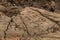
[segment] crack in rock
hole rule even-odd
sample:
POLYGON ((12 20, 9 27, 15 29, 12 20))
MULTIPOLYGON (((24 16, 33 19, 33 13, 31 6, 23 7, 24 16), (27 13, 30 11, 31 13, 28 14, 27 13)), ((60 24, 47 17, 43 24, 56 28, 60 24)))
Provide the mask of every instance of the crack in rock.
POLYGON ((7 28, 4 32, 5 35, 4 38, 6 40, 6 34, 7 36, 6 32, 9 28, 8 27, 9 27, 11 22, 12 22, 12 17, 9 23, 8 23, 7 28))
POLYGON ((30 34, 28 31, 27 25, 25 24, 21 16, 20 17, 23 24, 24 24, 26 29, 25 30, 28 34, 29 36, 30 34))

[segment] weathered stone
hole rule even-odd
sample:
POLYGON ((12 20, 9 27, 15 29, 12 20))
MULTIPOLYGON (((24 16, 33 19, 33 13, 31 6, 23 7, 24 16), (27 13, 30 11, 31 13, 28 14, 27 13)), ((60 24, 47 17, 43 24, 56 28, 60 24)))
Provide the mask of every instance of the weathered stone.
POLYGON ((42 9, 35 8, 27 7, 25 8, 24 8, 22 12, 21 12, 15 16, 9 17, 4 14, 5 13, 0 12, 0 36, 1 40, 60 40, 59 37, 60 39, 60 33, 58 32, 60 32, 59 28, 60 30, 60 25, 58 24, 59 23, 60 21, 60 15, 56 13, 54 15, 49 13, 53 13, 42 9), (57 23, 56 20, 57 21, 59 22, 57 23), (2 15, 1 16, 1 14, 2 14, 2 15), (50 33, 51 33, 51 34, 50 35, 50 33), (57 38, 56 39, 56 37, 57 37, 57 38))
POLYGON ((0 12, 6 12, 7 10, 4 6, 0 5, 0 12))
POLYGON ((36 34, 40 34, 45 33, 47 29, 53 27, 57 27, 55 26, 59 27, 57 24, 50 20, 45 17, 38 12, 37 11, 33 11, 33 10, 27 7, 26 7, 22 13, 21 11, 21 15, 22 19, 24 22, 27 28, 28 32, 32 35, 36 34))
POLYGON ((24 25, 19 16, 14 17, 16 16, 13 17, 13 22, 11 22, 11 23, 8 30, 6 31, 7 37, 19 37, 23 35, 24 33, 24 25))
MULTIPOLYGON (((5 33, 4 35, 4 32, 7 28, 8 27, 8 23, 9 23, 11 19, 8 17, 4 15, 0 15, 0 36, 4 37, 5 33)), ((3 14, 1 11, 0 14, 3 14)))

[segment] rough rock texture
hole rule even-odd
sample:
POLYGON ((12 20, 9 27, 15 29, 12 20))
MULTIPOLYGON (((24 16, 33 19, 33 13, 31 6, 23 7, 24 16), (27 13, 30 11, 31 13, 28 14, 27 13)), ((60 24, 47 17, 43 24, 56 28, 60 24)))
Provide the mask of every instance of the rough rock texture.
POLYGON ((60 23, 59 25, 60 21, 60 14, 47 11, 43 9, 40 9, 32 7, 27 7, 22 10, 24 11, 21 11, 21 12, 17 14, 12 16, 13 17, 10 17, 5 14, 3 13, 5 12, 0 12, 0 40, 60 40, 60 23))

